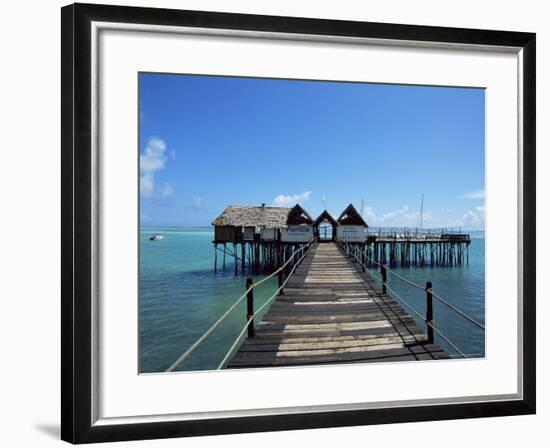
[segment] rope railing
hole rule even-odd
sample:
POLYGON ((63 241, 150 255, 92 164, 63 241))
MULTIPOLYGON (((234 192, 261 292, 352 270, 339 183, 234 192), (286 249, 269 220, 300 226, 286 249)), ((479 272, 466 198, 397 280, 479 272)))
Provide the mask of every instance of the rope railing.
POLYGON ((466 358, 466 355, 445 335, 431 322, 426 320, 422 315, 418 312, 409 304, 398 295, 393 289, 386 285, 388 289, 392 294, 412 311, 416 315, 422 320, 425 321, 428 326, 437 333, 455 350, 463 357, 466 358))
POLYGON ((444 299, 433 291, 432 283, 428 281, 425 287, 413 282, 389 269, 383 264, 371 259, 363 253, 361 253, 361 258, 381 267, 382 279, 378 278, 371 269, 368 268, 363 261, 359 259, 355 250, 350 252, 348 244, 342 243, 343 249, 362 267, 364 272, 368 273, 374 280, 382 282, 383 294, 389 290, 395 298, 401 302, 417 316, 426 323, 428 330, 428 342, 433 343, 433 333, 434 331, 454 349, 463 358, 468 357, 443 333, 433 323, 433 306, 432 299, 434 298, 445 305, 470 322, 485 331, 485 326, 467 314, 444 299), (393 275, 411 286, 426 292, 427 299, 426 316, 424 317, 407 302, 393 289, 387 284, 387 272, 393 275))
MULTIPOLYGON (((485 331, 485 326, 455 306, 450 303, 439 295, 431 288, 431 292, 434 298, 462 316, 463 317, 481 329, 485 331)), ((418 289, 426 291, 426 287, 412 281, 402 276, 394 271, 390 269, 385 265, 381 263, 374 260, 364 254, 364 258, 370 262, 384 268, 387 272, 406 283, 418 289)), ((353 256, 359 264, 363 266, 363 262, 358 259, 355 253, 353 256)))
MULTIPOLYGON (((271 274, 254 284, 251 279, 247 279, 247 287, 245 291, 210 327, 186 350, 177 358, 175 362, 168 367, 164 372, 171 372, 175 370, 214 330, 245 298, 249 297, 254 289, 262 284, 276 275, 279 277, 279 284, 275 294, 268 300, 268 302, 283 289, 296 267, 297 263, 295 263, 290 273, 283 283, 283 273, 286 268, 294 258, 297 253, 304 252, 298 263, 301 262, 313 245, 316 240, 312 240, 301 248, 297 249, 291 254, 286 262, 271 274)), ((248 320, 245 329, 250 325, 248 320)), ((242 335, 242 332, 237 339, 237 342, 242 335)), ((252 312, 252 322, 254 314, 252 312)), ((251 318, 249 312, 248 318, 251 318)))
POLYGON ((284 288, 291 277, 295 270, 300 264, 303 260, 308 254, 311 249, 312 245, 311 244, 308 248, 296 263, 294 264, 292 269, 284 281, 266 302, 257 310, 251 314, 247 316, 248 318, 244 326, 232 345, 218 366, 216 370, 220 370, 225 364, 230 357, 242 337, 247 330, 249 330, 251 325, 253 325, 254 319, 273 299, 279 295, 279 294, 284 288))

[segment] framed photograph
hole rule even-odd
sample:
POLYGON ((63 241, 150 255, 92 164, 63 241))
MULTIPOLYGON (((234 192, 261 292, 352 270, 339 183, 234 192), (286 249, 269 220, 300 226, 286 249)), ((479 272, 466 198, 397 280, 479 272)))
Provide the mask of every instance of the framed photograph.
POLYGON ((96 5, 74 4, 62 9, 62 439, 79 443, 483 417, 535 413, 535 34, 529 33, 96 5))

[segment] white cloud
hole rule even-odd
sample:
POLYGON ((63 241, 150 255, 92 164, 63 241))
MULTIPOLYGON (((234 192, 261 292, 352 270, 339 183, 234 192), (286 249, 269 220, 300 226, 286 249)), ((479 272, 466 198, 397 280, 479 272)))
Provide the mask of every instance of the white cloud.
POLYGON ((472 227, 474 228, 483 227, 485 223, 485 206, 477 206, 472 209, 467 211, 462 217, 462 218, 455 223, 455 226, 464 227, 472 227))
POLYGON ((367 206, 366 206, 363 213, 363 217, 367 219, 367 223, 370 219, 370 221, 376 221, 377 219, 377 217, 375 213, 372 208, 373 207, 367 206))
POLYGON ((153 197, 154 193, 154 175, 150 173, 145 173, 147 174, 143 174, 140 178, 140 193, 142 197, 147 198, 153 197))
POLYGON ((400 208, 392 211, 379 214, 374 211, 372 207, 368 206, 364 207, 363 217, 367 219, 367 221, 376 222, 380 222, 380 223, 391 220, 394 218, 399 217, 406 215, 409 209, 408 206, 405 205, 400 208))
POLYGON ((461 199, 467 199, 474 200, 485 199, 485 190, 476 190, 478 191, 474 191, 466 193, 460 196, 461 199))
MULTIPOLYGON (((483 228, 485 224, 485 205, 473 207, 461 215, 448 216, 455 211, 445 208, 440 210, 440 213, 436 216, 429 210, 423 212, 423 228, 433 227, 460 227, 473 230, 483 228)), ((397 209, 387 212, 375 212, 373 208, 369 206, 364 207, 363 216, 369 225, 373 227, 416 227, 419 223, 419 212, 414 212, 410 211, 408 206, 405 205, 397 209)))
POLYGON ((380 220, 383 221, 391 220, 397 216, 402 216, 406 215, 409 209, 407 205, 403 206, 397 210, 396 210, 382 214, 380 220))
POLYGON ((307 191, 300 194, 291 195, 287 195, 281 194, 275 197, 272 202, 272 206, 283 207, 287 207, 292 206, 300 202, 304 202, 308 200, 311 193, 311 191, 307 191))
POLYGON ((161 196, 163 199, 168 197, 172 195, 173 193, 173 189, 169 183, 165 183, 160 189, 159 191, 161 196))
MULTIPOLYGON (((158 190, 155 185, 155 173, 160 170, 164 169, 167 160, 165 153, 167 146, 163 139, 152 137, 148 141, 146 146, 142 154, 140 154, 140 194, 142 198, 149 198, 158 197, 165 199, 173 194, 173 190, 170 184, 166 183, 158 190)), ((173 159, 175 156, 175 151, 171 150, 173 159)))
MULTIPOLYGON (((406 204, 401 207, 388 212, 380 213, 375 212, 372 207, 368 206, 364 208, 363 216, 369 225, 388 225, 409 227, 417 225, 420 213, 418 212, 411 212, 406 204)), ((434 221, 431 211, 423 211, 423 223, 434 221)))
POLYGON ((199 196, 195 196, 197 197, 194 197, 192 203, 193 207, 195 210, 199 210, 202 209, 203 205, 203 198, 199 196))
POLYGON ((144 151, 140 156, 140 170, 145 173, 157 171, 165 167, 166 158, 164 155, 166 148, 166 143, 161 139, 153 137, 149 139, 148 143, 144 151))

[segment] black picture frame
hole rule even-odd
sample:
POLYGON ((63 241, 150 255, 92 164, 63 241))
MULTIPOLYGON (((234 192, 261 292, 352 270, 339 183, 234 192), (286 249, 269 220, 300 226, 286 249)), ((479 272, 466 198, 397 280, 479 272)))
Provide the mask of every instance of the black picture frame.
POLYGON ((61 325, 62 351, 61 438, 67 442, 78 443, 300 429, 514 415, 536 413, 536 343, 535 339, 536 261, 536 169, 535 152, 536 122, 535 71, 536 37, 534 33, 481 30, 283 17, 84 4, 74 4, 62 8, 61 60, 62 121, 62 274, 61 278, 62 294, 61 325), (511 46, 522 50, 523 108, 522 112, 523 146, 523 195, 522 288, 523 298, 523 399, 516 400, 475 403, 416 406, 276 415, 109 425, 94 425, 92 421, 92 364, 93 360, 92 329, 92 230, 91 89, 91 21, 101 21, 256 31, 355 37, 455 44, 473 44, 489 46, 511 46))

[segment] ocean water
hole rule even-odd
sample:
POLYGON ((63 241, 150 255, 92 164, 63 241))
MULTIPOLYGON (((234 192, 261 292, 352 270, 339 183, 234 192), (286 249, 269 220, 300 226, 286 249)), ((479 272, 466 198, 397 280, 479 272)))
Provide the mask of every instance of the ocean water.
MULTIPOLYGON (((218 253, 218 273, 214 273, 213 229, 192 229, 170 228, 141 228, 140 233, 139 335, 140 373, 163 372, 231 306, 244 291, 246 278, 241 275, 235 276, 231 259, 227 256, 227 270, 221 273, 222 253, 218 253), (165 238, 160 241, 149 241, 150 236, 161 233, 165 238)), ((485 317, 484 294, 484 233, 472 234, 469 265, 460 267, 414 268, 400 268, 395 271, 413 281, 424 284, 427 279, 433 282, 434 291, 465 312, 484 324, 485 317)), ((176 370, 206 370, 215 369, 228 351, 246 322, 246 299, 232 312, 176 370)), ((484 332, 434 300, 434 324, 464 352, 473 357, 485 356, 484 332)), ((425 293, 406 286, 403 282, 388 275, 389 286, 423 316, 425 312, 425 293)), ((255 308, 259 307, 276 291, 277 281, 274 277, 255 289, 255 308)), ((436 342, 446 348, 452 356, 457 353, 436 335, 436 342)), ((421 329, 425 325, 418 319, 421 329)), ((253 280, 261 280, 260 275, 253 280)))
MULTIPOLYGON (((245 291, 246 276, 235 276, 231 259, 227 256, 227 270, 221 273, 222 254, 218 251, 218 273, 214 273, 213 229, 142 228, 140 232, 140 262, 139 333, 140 373, 163 372, 232 305, 245 291), (165 239, 158 241, 149 241, 150 235, 161 233, 165 239)), ((176 370, 204 370, 215 369, 228 351, 246 322, 246 300, 243 300, 202 344, 176 370)), ((260 307, 277 289, 277 279, 273 278, 255 288, 254 299, 255 308, 260 307)), ((255 282, 264 277, 255 276, 255 282)))
MULTIPOLYGON (((431 267, 391 268, 398 274, 418 284, 425 286, 427 281, 431 281, 434 292, 481 324, 485 325, 485 237, 484 232, 468 232, 471 237, 471 243, 469 247, 469 263, 459 267, 431 267)), ((469 357, 485 357, 485 336, 484 331, 452 310, 434 297, 433 306, 434 325, 464 353, 469 357)), ((422 316, 426 315, 426 293, 409 285, 388 273, 387 280, 390 288, 422 316)), ((445 349, 453 357, 461 357, 444 339, 434 332, 435 342, 445 349)), ((404 305, 405 310, 415 319, 420 328, 425 329, 427 324, 404 305)))

